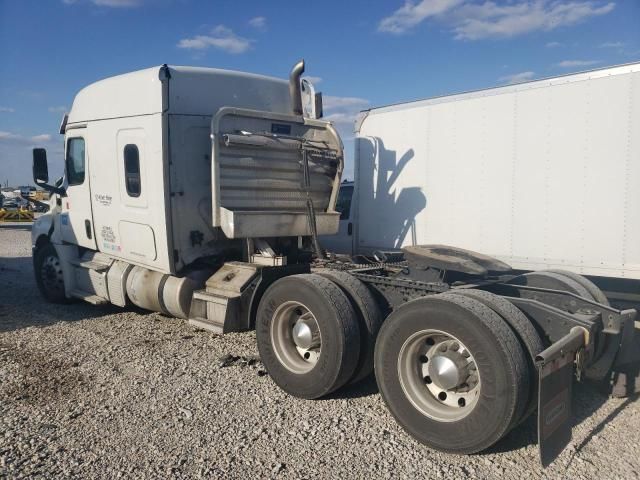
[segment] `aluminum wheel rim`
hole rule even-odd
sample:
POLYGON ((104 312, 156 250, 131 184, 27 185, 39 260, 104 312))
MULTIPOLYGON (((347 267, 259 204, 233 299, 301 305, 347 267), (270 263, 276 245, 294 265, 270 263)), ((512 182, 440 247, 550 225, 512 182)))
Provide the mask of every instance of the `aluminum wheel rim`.
POLYGON ((303 304, 293 301, 287 301, 280 305, 273 314, 270 329, 271 342, 276 356, 282 365, 290 371, 297 374, 303 374, 312 370, 316 365, 321 353, 321 338, 318 323, 312 312, 303 304), (310 345, 306 344, 304 334, 308 331, 304 328, 300 328, 301 322, 311 330, 313 335, 313 340, 310 345), (298 331, 302 331, 302 335, 296 336, 298 331))
MULTIPOLYGON (((459 421, 469 415, 477 403, 481 389, 480 375, 473 355, 459 339, 445 332, 437 330, 424 330, 414 334, 403 343, 399 354, 397 368, 402 390, 414 407, 424 415, 436 421, 445 422, 459 421), (445 384, 448 377, 431 379, 435 367, 441 365, 450 366, 455 365, 459 380, 454 387, 445 384)), ((451 370, 444 369, 446 374, 451 370)))
POLYGON ((43 285, 46 290, 52 292, 60 292, 64 290, 63 272, 58 257, 53 255, 45 257, 40 270, 40 277, 43 285))

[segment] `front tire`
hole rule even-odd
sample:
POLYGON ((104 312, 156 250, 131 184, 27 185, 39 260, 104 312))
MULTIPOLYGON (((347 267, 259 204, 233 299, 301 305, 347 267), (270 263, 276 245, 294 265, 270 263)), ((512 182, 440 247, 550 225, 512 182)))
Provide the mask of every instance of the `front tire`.
POLYGON ((65 292, 63 273, 59 257, 55 248, 50 242, 36 248, 33 258, 36 281, 38 288, 43 296, 48 302, 62 304, 69 303, 69 299, 66 297, 65 292))
POLYGON ((257 343, 261 359, 274 382, 287 393, 300 398, 313 399, 324 396, 341 387, 351 378, 356 368, 360 352, 360 334, 356 315, 350 302, 338 286, 326 278, 313 274, 302 274, 281 278, 269 287, 261 299, 256 321, 257 343))
POLYGON ((384 323, 377 340, 375 354, 375 372, 381 395, 394 417, 404 429, 422 443, 439 450, 450 453, 469 454, 484 450, 498 441, 508 432, 528 394, 528 372, 524 354, 513 331, 498 314, 477 300, 452 294, 439 294, 410 301, 394 311, 384 323))

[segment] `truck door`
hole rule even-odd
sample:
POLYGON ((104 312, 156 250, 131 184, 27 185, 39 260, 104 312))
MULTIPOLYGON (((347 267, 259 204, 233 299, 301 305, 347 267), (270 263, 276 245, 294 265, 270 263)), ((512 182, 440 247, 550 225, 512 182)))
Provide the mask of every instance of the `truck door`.
POLYGON ((62 200, 62 210, 60 219, 62 239, 67 242, 95 250, 96 246, 91 205, 91 193, 89 175, 89 161, 86 138, 86 129, 67 136, 65 150, 65 181, 66 195, 62 200))
POLYGON ((354 192, 354 185, 351 183, 340 185, 340 188, 335 210, 340 212, 340 216, 339 229, 336 235, 328 236, 321 236, 320 240, 323 248, 332 253, 345 254, 352 254, 353 244, 353 230, 354 228, 351 210, 352 197, 354 192))

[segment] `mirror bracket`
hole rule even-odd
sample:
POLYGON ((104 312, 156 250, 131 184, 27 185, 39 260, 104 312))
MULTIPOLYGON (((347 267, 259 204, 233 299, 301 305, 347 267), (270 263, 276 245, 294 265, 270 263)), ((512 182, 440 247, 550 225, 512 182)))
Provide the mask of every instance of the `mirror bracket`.
POLYGON ((36 181, 36 185, 37 185, 43 189, 50 192, 51 193, 56 194, 62 197, 66 197, 66 191, 64 188, 60 187, 56 187, 45 183, 37 182, 36 181))

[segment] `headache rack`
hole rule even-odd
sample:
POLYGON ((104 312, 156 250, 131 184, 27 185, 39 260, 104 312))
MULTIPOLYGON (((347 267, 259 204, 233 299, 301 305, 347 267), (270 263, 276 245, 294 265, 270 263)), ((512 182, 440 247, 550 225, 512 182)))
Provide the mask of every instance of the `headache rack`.
POLYGON ((333 234, 337 232, 340 216, 335 207, 344 160, 341 141, 330 123, 297 116, 226 107, 219 110, 212 121, 212 196, 213 226, 220 227, 228 238, 258 238, 333 234), (309 221, 310 215, 315 221, 309 221))

